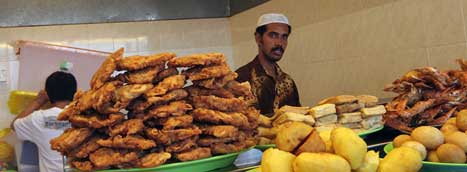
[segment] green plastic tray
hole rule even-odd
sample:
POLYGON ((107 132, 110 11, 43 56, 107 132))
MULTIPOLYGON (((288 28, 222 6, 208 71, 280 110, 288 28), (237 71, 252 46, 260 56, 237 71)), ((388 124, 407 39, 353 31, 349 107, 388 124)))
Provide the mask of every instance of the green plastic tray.
MULTIPOLYGON (((423 161, 422 163, 423 165, 420 171, 421 172, 458 172, 467 171, 467 164, 451 163, 443 163, 433 162, 423 161)), ((393 150, 393 145, 391 142, 384 147, 384 151, 386 154, 393 150)))

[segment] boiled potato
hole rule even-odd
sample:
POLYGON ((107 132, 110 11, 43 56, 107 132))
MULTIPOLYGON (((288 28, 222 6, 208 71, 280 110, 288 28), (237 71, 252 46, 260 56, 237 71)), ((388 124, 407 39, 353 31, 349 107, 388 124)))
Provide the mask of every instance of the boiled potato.
POLYGON ((434 127, 430 126, 422 126, 414 129, 411 134, 411 138, 416 141, 423 144, 427 149, 431 150, 435 149, 440 145, 444 143, 444 137, 441 131, 434 127))
POLYGON ((412 148, 418 151, 419 152, 422 159, 423 160, 425 159, 427 155, 427 151, 424 145, 418 142, 414 141, 406 141, 408 142, 404 142, 401 146, 402 147, 407 147, 412 148))
MULTIPOLYGON (((337 155, 332 154, 328 153, 310 153, 306 152, 301 154, 297 157, 293 163, 293 166, 294 172, 351 172, 351 169, 349 163, 343 158, 337 155)), ((283 171, 277 170, 275 171, 279 172, 283 171)))
POLYGON ((450 134, 454 132, 459 131, 459 130, 456 125, 448 124, 444 124, 441 128, 440 130, 446 138, 449 134, 450 134))
POLYGON ((440 162, 438 157, 436 153, 436 150, 431 150, 433 151, 429 151, 428 154, 427 160, 431 162, 440 162))
POLYGON ((398 136, 393 140, 393 144, 395 148, 400 147, 404 142, 412 140, 412 139, 409 135, 403 134, 398 136))
POLYGON ((364 160, 367 150, 367 146, 366 142, 362 139, 354 132, 351 129, 343 127, 339 127, 331 131, 331 139, 335 154, 344 157, 348 161, 350 165, 353 170, 357 169, 363 164, 364 160))
POLYGON ((313 128, 310 126, 301 122, 293 122, 289 125, 286 125, 281 128, 277 134, 275 139, 275 143, 278 149, 289 152, 292 152, 298 146, 302 143, 302 141, 306 139, 308 135, 312 132, 313 128))
POLYGON ((380 163, 379 167, 378 168, 378 172, 417 172, 421 169, 422 165, 422 160, 420 155, 419 152, 414 149, 406 147, 400 147, 394 149, 386 155, 380 163))
POLYGON ((368 151, 365 157, 364 163, 361 165, 362 166, 353 172, 376 172, 378 168, 380 159, 379 160, 379 156, 378 152, 372 151, 368 151))
POLYGON ((436 149, 436 153, 438 157, 440 162, 451 163, 465 163, 466 161, 466 156, 464 151, 459 147, 455 145, 450 143, 445 143, 447 144, 443 144, 436 149))
POLYGON ((261 164, 261 168, 262 172, 275 172, 279 171, 288 172, 295 172, 293 171, 293 167, 292 165, 296 157, 292 154, 288 152, 282 151, 278 149, 272 148, 266 150, 263 154, 261 164))
POLYGON ((467 131, 467 110, 463 110, 461 111, 457 114, 456 121, 456 126, 462 131, 467 131))
POLYGON ((456 145, 460 147, 465 152, 467 152, 467 134, 466 134, 463 132, 458 131, 450 134, 446 137, 446 143, 451 143, 456 145))
POLYGON ((456 122, 457 124, 456 119, 456 117, 452 117, 450 118, 446 121, 444 125, 457 125, 456 122))
POLYGON ((331 135, 331 131, 322 131, 324 132, 320 132, 319 134, 322 139, 325 143, 326 147, 326 152, 330 153, 334 153, 333 147, 332 146, 331 135))

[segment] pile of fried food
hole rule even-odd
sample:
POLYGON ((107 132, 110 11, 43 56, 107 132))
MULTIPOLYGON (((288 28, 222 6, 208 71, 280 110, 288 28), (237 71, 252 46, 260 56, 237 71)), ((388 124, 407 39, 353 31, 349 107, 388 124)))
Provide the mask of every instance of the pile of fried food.
POLYGON ((456 70, 440 71, 432 67, 426 67, 413 70, 405 74, 402 78, 395 80, 392 84, 385 87, 385 91, 393 92, 399 95, 386 105, 387 112, 384 116, 385 124, 401 131, 410 132, 417 126, 428 125, 434 126, 443 124, 454 114, 459 110, 467 107, 467 60, 458 59, 457 62, 461 65, 461 70, 456 70))
POLYGON ((278 171, 285 172, 308 172, 312 171, 327 172, 392 172, 396 171, 415 172, 421 168, 422 164, 422 160, 417 151, 411 148, 397 148, 400 150, 393 150, 390 156, 385 157, 384 159, 380 160, 378 152, 372 151, 367 151, 367 144, 355 132, 348 128, 342 127, 335 128, 331 131, 320 132, 310 126, 300 122, 293 122, 284 125, 279 131, 275 142, 278 149, 272 148, 268 149, 264 152, 260 168, 262 172, 274 172, 278 171))
POLYGON ((224 55, 219 53, 201 54, 196 54, 178 58, 172 53, 162 53, 149 56, 132 56, 123 58, 123 49, 119 49, 108 57, 93 76, 90 84, 91 90, 76 93, 72 102, 59 116, 58 120, 67 120, 71 122, 73 128, 68 129, 60 136, 50 141, 53 150, 57 150, 67 157, 68 162, 74 167, 82 171, 88 171, 113 168, 155 167, 167 162, 188 161, 210 157, 213 155, 237 152, 257 144, 256 131, 259 121, 259 111, 250 106, 253 96, 248 82, 240 83, 234 80, 238 75, 231 71, 226 62, 224 55), (121 73, 116 76, 111 75, 116 72, 121 73), (192 82, 190 87, 187 83, 192 82))
POLYGON ((441 130, 431 126, 421 126, 414 129, 410 135, 403 134, 396 137, 393 141, 393 147, 408 147, 416 149, 419 152, 422 159, 432 162, 453 163, 466 163, 467 143, 467 109, 459 112, 456 117, 451 118, 442 126, 441 130))

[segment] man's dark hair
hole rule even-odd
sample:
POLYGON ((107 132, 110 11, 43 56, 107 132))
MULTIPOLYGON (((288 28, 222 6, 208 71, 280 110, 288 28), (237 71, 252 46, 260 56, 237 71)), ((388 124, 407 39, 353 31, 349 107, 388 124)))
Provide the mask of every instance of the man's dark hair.
MULTIPOLYGON (((256 32, 254 33, 258 33, 260 36, 264 36, 263 35, 267 30, 267 25, 264 25, 256 28, 256 32)), ((292 26, 288 25, 289 33, 290 34, 292 30, 291 31, 291 27, 292 26)))
POLYGON ((75 93, 77 89, 77 82, 75 78, 72 74, 60 71, 57 71, 48 76, 46 81, 45 88, 48 96, 51 103, 54 103, 58 101, 72 101, 75 93))

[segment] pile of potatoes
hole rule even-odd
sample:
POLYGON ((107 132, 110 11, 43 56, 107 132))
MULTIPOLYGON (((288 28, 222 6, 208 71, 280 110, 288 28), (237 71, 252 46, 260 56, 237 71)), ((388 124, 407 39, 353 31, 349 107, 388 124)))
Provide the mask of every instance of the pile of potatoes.
POLYGON ((401 171, 411 172, 413 168, 417 172, 421 167, 421 158, 416 150, 409 148, 403 148, 400 150, 395 149, 389 160, 384 159, 380 160, 378 153, 373 151, 367 151, 367 144, 355 132, 348 128, 340 127, 327 132, 320 133, 311 127, 295 122, 283 127, 278 133, 275 142, 278 149, 272 148, 265 151, 262 158, 261 168, 261 172, 352 172, 394 172, 393 161, 399 162, 403 167, 401 171), (403 161, 400 157, 404 157, 403 161), (403 150, 409 149, 409 151, 403 150))
POLYGON ((434 127, 428 126, 424 126, 418 127, 412 131, 410 135, 398 135, 393 141, 394 148, 405 147, 413 148, 417 150, 423 160, 427 160, 431 162, 454 163, 466 163, 467 141, 467 110, 463 110, 458 113, 456 117, 451 118, 442 126, 440 130, 434 127))

